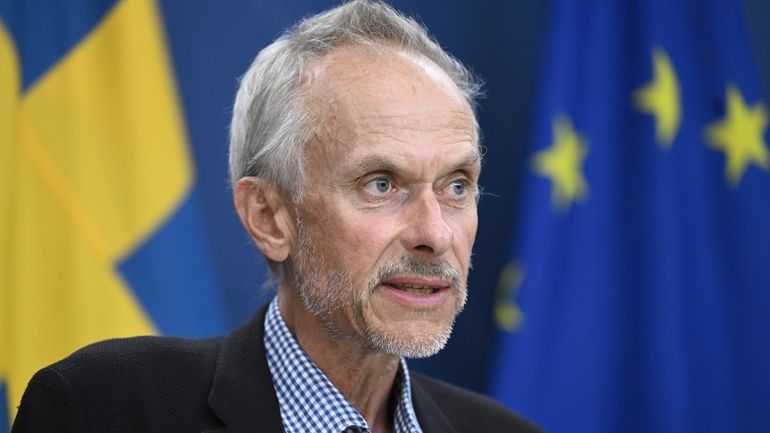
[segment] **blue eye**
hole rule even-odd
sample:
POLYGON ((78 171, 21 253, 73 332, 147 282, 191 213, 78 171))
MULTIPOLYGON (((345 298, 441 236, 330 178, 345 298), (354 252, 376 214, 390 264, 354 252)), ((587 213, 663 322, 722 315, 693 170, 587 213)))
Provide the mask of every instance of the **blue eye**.
POLYGON ((375 188, 378 192, 382 193, 386 193, 390 190, 391 184, 389 179, 383 178, 378 178, 374 180, 375 188))
POLYGON ((463 179, 459 179, 450 183, 450 187, 452 194, 459 196, 463 195, 465 192, 467 185, 467 181, 463 179))
POLYGON ((367 190, 371 193, 377 195, 383 195, 387 194, 393 190, 394 188, 390 179, 386 177, 378 177, 373 179, 366 183, 365 188, 367 190))

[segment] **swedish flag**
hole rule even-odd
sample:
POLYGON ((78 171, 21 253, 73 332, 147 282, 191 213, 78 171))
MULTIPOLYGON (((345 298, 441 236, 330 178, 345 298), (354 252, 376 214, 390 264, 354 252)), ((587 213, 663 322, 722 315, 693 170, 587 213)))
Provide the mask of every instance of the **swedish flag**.
POLYGON ((29 378, 37 370, 88 343, 110 337, 157 333, 207 335, 225 332, 205 247, 199 236, 200 216, 194 194, 195 174, 158 7, 153 0, 87 1, 5 0, 0 3, 0 393, 5 390, 10 422, 29 378))
POLYGON ((516 236, 497 312, 502 331, 492 393, 554 433, 649 432, 770 432, 770 185, 767 102, 762 100, 738 2, 723 0, 631 0, 622 2, 554 0, 533 137, 521 233, 516 236))

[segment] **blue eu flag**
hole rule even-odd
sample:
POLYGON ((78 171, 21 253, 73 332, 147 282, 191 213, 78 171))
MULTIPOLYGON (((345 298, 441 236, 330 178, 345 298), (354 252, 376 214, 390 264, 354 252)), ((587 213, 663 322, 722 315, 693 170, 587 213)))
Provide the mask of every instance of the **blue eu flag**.
POLYGON ((512 241, 511 262, 503 274, 496 316, 502 328, 491 393, 538 423, 551 433, 670 432, 770 432, 770 159, 767 102, 763 101, 751 57, 739 2, 724 0, 660 0, 598 1, 554 0, 553 5, 525 184, 520 231, 512 241))

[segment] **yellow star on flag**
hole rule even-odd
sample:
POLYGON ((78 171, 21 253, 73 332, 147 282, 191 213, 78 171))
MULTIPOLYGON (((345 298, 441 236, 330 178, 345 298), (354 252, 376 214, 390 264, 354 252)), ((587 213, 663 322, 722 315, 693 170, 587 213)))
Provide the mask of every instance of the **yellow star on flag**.
POLYGON ((652 57, 654 76, 651 81, 635 92, 634 99, 636 105, 640 111, 648 113, 655 117, 657 141, 667 149, 671 147, 679 129, 682 115, 679 84, 676 72, 668 55, 664 50, 657 48, 653 50, 652 57))
POLYGON ((760 102, 751 107, 747 105, 739 89, 732 84, 728 84, 726 94, 726 113, 724 118, 709 125, 706 130, 706 139, 710 146, 725 153, 726 159, 726 176, 731 185, 736 186, 741 180, 749 164, 753 163, 766 171, 770 168, 770 157, 767 145, 763 136, 768 123, 768 115, 764 104, 760 102))
POLYGON ((500 328, 506 331, 512 332, 519 329, 524 319, 523 313, 515 301, 515 298, 524 278, 524 271, 521 265, 513 262, 509 262, 503 268, 498 279, 495 304, 494 309, 494 317, 495 321, 500 328))
POLYGON ((583 139, 577 134, 568 118, 560 116, 554 120, 553 125, 554 142, 550 147, 536 154, 533 159, 533 167, 536 173, 550 179, 552 183, 552 202, 559 208, 568 208, 575 201, 581 201, 588 195, 588 187, 582 172, 582 165, 588 153, 588 148, 583 139))

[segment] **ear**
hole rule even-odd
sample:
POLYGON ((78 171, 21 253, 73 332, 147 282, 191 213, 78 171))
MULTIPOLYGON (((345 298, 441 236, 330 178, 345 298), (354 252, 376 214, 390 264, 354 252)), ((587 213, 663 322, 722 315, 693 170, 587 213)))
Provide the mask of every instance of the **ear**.
POLYGON ((257 247, 266 257, 276 262, 284 262, 288 257, 295 238, 293 219, 288 200, 283 197, 272 183, 266 180, 253 177, 243 177, 237 183, 234 189, 233 196, 235 208, 242 223, 257 247))

